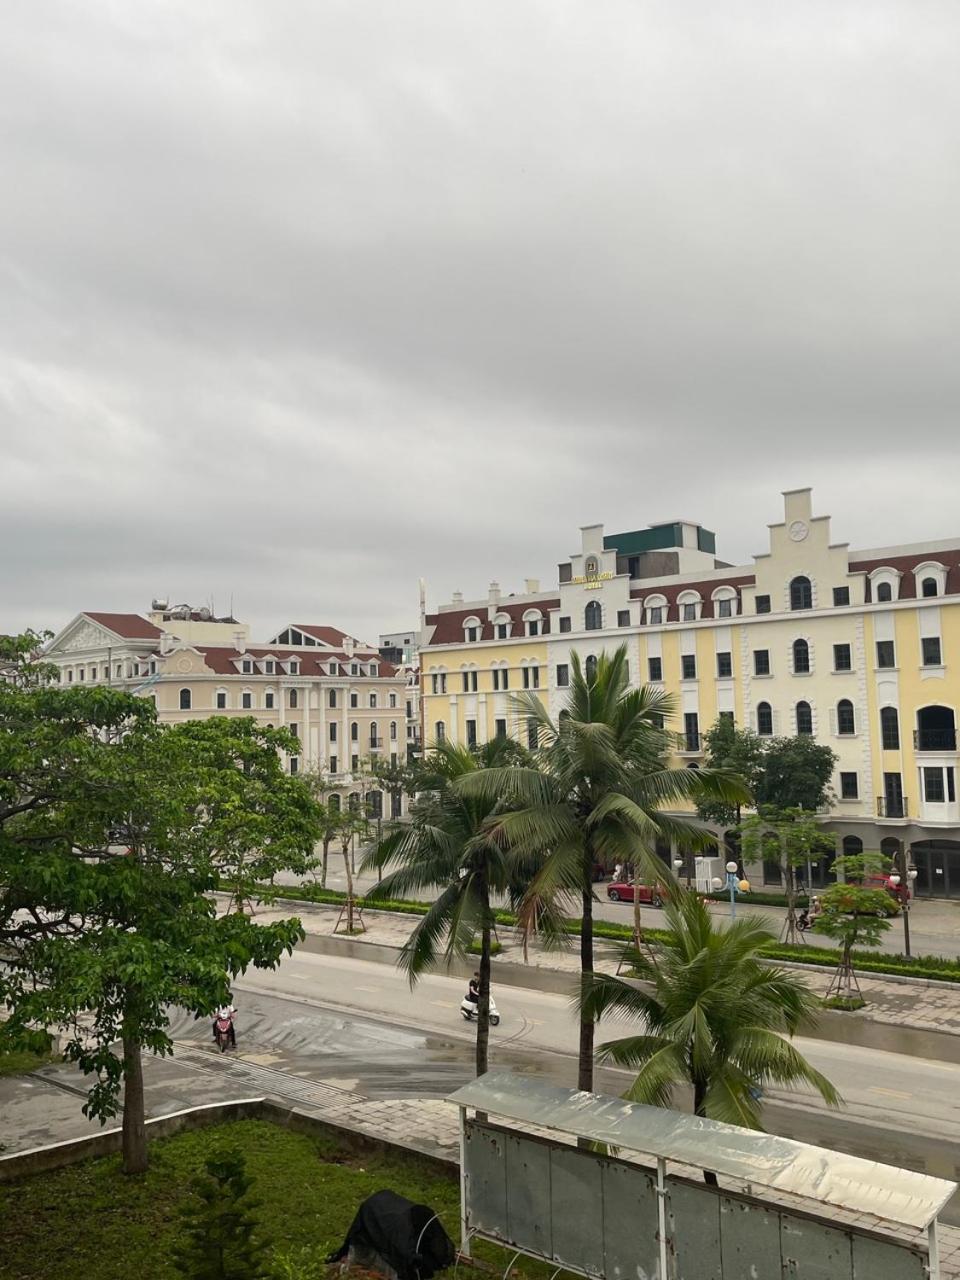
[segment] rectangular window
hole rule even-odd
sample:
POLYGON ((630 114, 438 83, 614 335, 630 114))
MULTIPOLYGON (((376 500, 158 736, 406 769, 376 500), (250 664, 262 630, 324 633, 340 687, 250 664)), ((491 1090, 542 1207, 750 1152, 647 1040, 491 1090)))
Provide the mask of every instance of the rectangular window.
POLYGON ((558 664, 556 668, 556 682, 558 687, 567 687, 569 684, 569 668, 568 664, 558 664))
POLYGON ((683 679, 696 679, 696 660, 695 655, 683 655, 681 659, 681 674, 683 679))
POLYGON ((478 672, 475 670, 471 670, 470 675, 470 688, 472 692, 478 692, 478 672))
POLYGON ((297 757, 291 757, 289 763, 289 771, 291 775, 297 774, 299 769, 299 761, 297 757))
POLYGON ((833 603, 835 607, 849 606, 850 602, 850 591, 848 586, 838 587, 833 588, 833 603))
POLYGON ((693 621, 697 619, 696 609, 696 605, 692 603, 685 603, 683 606, 683 612, 682 621, 693 621))
POLYGON ((242 695, 242 709, 252 709, 252 695, 248 692, 244 692, 242 695))
POLYGON ((687 751, 698 751, 700 744, 698 717, 698 712, 684 714, 684 735, 685 747, 687 751))
POLYGON ((656 606, 647 609, 648 621, 649 625, 661 625, 663 620, 663 611, 662 606, 656 606))
POLYGON ((476 642, 478 638, 478 627, 470 627, 466 629, 466 638, 467 642, 476 642))
POLYGON ((571 616, 560 616, 559 621, 559 631, 562 633, 571 632, 572 628, 571 620, 571 616))
POLYGON ((523 687, 526 689, 535 688, 539 688, 539 671, 538 667, 533 666, 523 667, 523 687))
POLYGON ((265 694, 265 709, 274 709, 274 695, 273 691, 267 691, 265 694))
POLYGON ((505 623, 500 623, 496 625, 497 639, 508 639, 509 624, 505 623))
POLYGON ((469 691, 469 672, 462 672, 462 691, 466 693, 469 691))
POLYGON ((467 746, 474 747, 477 745, 477 728, 475 719, 467 719, 465 723, 466 727, 467 746))
POLYGON ((246 659, 242 661, 242 672, 245 674, 251 674, 253 669, 253 665, 251 660, 246 660, 246 659))
POLYGON ((329 740, 332 744, 337 741, 337 724, 332 722, 329 726, 329 740))
POLYGON ((895 653, 894 642, 891 640, 885 640, 876 642, 877 668, 891 668, 895 667, 895 653))
POLYGON ((440 692, 444 695, 447 691, 447 678, 446 673, 440 673, 440 692))
POLYGON ((217 709, 225 709, 227 704, 227 696, 225 691, 219 691, 216 696, 216 705, 217 709))
POLYGON ((527 636, 537 636, 539 633, 539 627, 540 625, 539 620, 530 620, 527 624, 527 636))
POLYGON ((619 610, 617 613, 617 623, 618 627, 628 627, 630 624, 630 613, 629 608, 625 610, 619 610))
POLYGON ((336 708, 337 704, 337 691, 334 689, 330 689, 328 696, 328 704, 330 708, 336 708))
POLYGON ((852 661, 851 646, 848 644, 836 644, 833 646, 834 662, 834 670, 838 672, 846 672, 852 670, 852 661))
POLYGON ((527 744, 529 750, 536 751, 539 745, 538 726, 535 720, 529 720, 527 724, 527 744))
POLYGON ((718 652, 716 656, 717 666, 717 674, 718 678, 727 678, 732 676, 732 654, 729 652, 718 652))
POLYGON ((952 803, 956 800, 955 785, 955 772, 953 767, 947 767, 945 770, 947 782, 947 800, 952 803))
POLYGON ((770 664, 769 651, 765 649, 761 650, 755 650, 753 655, 754 659, 754 674, 757 676, 765 676, 770 674, 770 664))
POLYGON ((297 723, 290 723, 288 727, 293 737, 297 738, 299 735, 299 727, 297 723))
POLYGON ((769 614, 771 611, 771 599, 769 595, 757 595, 755 598, 755 612, 758 614, 769 614))
POLYGON ((661 682, 663 679, 662 662, 662 657, 657 656, 648 658, 649 681, 654 682, 661 682))
POLYGON ((855 772, 840 772, 840 790, 842 799, 847 799, 854 800, 859 798, 858 779, 858 774, 855 772))
MULTIPOLYGON (((359 757, 356 753, 351 756, 351 772, 355 773, 358 771, 359 763, 359 757)), ((438 740, 442 740, 442 735, 439 735, 438 740)))
POLYGON ((734 721, 734 712, 730 711, 720 711, 718 714, 718 719, 722 721, 726 720, 732 724, 734 721))
POLYGON ((507 723, 506 719, 500 718, 495 719, 495 733, 496 737, 503 738, 507 737, 507 723))
POLYGON ((924 792, 924 801, 932 803, 943 803, 945 799, 945 794, 943 774, 943 769, 939 767, 926 767, 922 769, 924 792))
POLYGON ((937 666, 941 665, 941 643, 939 637, 923 637, 921 642, 922 644, 922 660, 924 666, 937 666))
POLYGON ((723 618, 728 618, 732 616, 732 600, 729 598, 721 598, 717 603, 717 616, 723 618))
POLYGON ((330 755, 328 763, 329 771, 335 774, 338 770, 338 760, 336 755, 330 755))

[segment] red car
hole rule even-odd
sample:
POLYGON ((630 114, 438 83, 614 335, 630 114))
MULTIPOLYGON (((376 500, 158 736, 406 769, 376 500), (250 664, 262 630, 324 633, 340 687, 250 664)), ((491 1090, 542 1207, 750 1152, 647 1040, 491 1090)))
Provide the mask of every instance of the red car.
POLYGON ((621 881, 615 881, 607 886, 607 896, 612 901, 635 902, 635 889, 638 893, 640 903, 659 908, 663 905, 659 890, 655 887, 642 884, 637 887, 633 884, 621 881))

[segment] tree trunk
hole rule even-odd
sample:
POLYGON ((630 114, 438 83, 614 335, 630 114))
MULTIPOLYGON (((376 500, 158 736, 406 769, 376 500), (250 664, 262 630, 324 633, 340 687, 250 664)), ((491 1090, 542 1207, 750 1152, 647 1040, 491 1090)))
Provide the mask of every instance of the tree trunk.
MULTIPOLYGON (((702 1081, 694 1080, 694 1114, 701 1117, 706 1118, 706 1088, 702 1081)), ((709 1170, 704 1170, 703 1175, 705 1184, 712 1186, 718 1186, 717 1174, 709 1170)))
POLYGON ((479 993, 476 1050, 476 1073, 478 1077, 484 1075, 489 1069, 488 1065, 490 1022, 491 937, 489 896, 484 890, 484 921, 481 932, 481 949, 479 971, 479 993))
POLYGON ((122 1167, 125 1174, 144 1174, 148 1166, 141 1046, 135 1037, 125 1035, 123 1039, 123 1059, 124 1093, 122 1125, 122 1167))
MULTIPOLYGON (((593 902, 592 880, 593 868, 592 850, 588 845, 585 854, 584 879, 582 893, 582 917, 580 941, 581 975, 581 995, 585 996, 588 983, 592 978, 594 969, 593 922, 592 906, 593 902)), ((580 1009, 578 1089, 593 1092, 595 1023, 592 1016, 580 1009)))
POLYGON ((802 935, 798 934, 796 918, 796 893, 795 870, 788 856, 784 850, 784 862, 787 903, 787 910, 784 941, 791 946, 802 940, 802 935))
POLYGON ((329 839, 324 839, 323 844, 322 859, 321 882, 321 889, 326 889, 328 869, 329 843, 329 839))

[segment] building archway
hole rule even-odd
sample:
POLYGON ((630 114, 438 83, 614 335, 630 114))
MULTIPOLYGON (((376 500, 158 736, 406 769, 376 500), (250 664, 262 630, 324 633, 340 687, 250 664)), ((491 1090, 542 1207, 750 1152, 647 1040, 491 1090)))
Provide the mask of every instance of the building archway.
POLYGON ((916 748, 921 751, 956 751, 956 735, 955 716, 952 708, 940 705, 931 705, 917 709, 917 723, 916 748))

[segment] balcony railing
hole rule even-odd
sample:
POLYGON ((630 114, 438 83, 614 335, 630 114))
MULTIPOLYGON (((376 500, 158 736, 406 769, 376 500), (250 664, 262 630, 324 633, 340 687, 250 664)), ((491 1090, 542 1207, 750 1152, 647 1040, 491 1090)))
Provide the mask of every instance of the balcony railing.
POLYGON ((908 798, 877 796, 876 801, 876 812, 878 818, 906 818, 909 812, 908 798))
POLYGON ((698 754, 701 750, 701 736, 698 731, 695 733, 691 732, 682 734, 678 736, 678 751, 682 754, 698 754))
POLYGON ((956 731, 952 729, 946 730, 915 730, 913 736, 915 750, 923 752, 955 752, 957 748, 957 742, 956 731))

